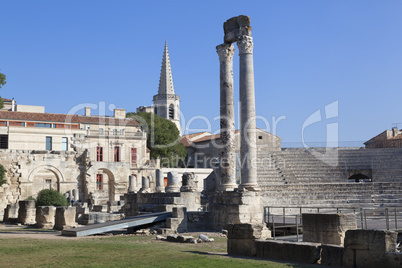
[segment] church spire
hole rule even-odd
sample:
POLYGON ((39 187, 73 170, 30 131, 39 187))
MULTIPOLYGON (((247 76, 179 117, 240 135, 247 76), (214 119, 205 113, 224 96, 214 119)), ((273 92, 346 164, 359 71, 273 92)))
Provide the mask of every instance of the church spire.
POLYGON ((160 95, 171 94, 175 94, 174 89, 172 75, 170 62, 168 49, 167 42, 168 41, 165 41, 165 45, 161 71, 159 85, 158 94, 160 95))

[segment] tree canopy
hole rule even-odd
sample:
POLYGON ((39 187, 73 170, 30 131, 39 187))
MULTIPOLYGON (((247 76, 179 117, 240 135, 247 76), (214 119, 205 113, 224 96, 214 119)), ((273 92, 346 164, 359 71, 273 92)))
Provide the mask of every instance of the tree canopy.
MULTIPOLYGON (((0 73, 0 88, 6 84, 6 75, 2 73, 0 73)), ((4 107, 4 104, 2 99, 0 96, 0 109, 4 107)))
POLYGON ((152 159, 161 158, 161 167, 177 167, 182 166, 187 153, 183 144, 179 143, 180 139, 180 133, 175 124, 169 120, 162 118, 160 118, 157 114, 142 112, 136 113, 127 113, 127 117, 135 119, 141 124, 142 128, 147 134, 147 147, 151 150, 150 155, 152 159))

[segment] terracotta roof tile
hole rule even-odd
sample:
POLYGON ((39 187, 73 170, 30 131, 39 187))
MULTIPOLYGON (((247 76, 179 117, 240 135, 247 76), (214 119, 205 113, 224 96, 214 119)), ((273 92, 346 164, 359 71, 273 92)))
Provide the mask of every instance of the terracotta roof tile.
POLYGON ((42 113, 15 112, 10 111, 0 111, 0 119, 17 120, 32 121, 62 123, 79 123, 98 124, 125 125, 138 126, 139 124, 136 120, 128 118, 124 119, 118 119, 111 117, 89 116, 84 116, 64 114, 42 113))

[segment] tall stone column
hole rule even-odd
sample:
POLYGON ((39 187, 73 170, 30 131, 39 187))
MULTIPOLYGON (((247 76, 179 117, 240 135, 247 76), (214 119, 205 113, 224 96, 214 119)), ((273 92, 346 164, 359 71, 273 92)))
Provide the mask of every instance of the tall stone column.
POLYGON ((235 50, 233 44, 221 44, 216 47, 220 63, 220 137, 223 149, 222 147, 220 161, 221 173, 219 190, 226 191, 232 191, 237 187, 235 175, 235 138, 234 105, 233 82, 233 56, 235 50))
POLYGON ((240 120, 241 142, 241 182, 240 189, 246 189, 250 191, 259 191, 257 179, 257 159, 256 136, 255 96, 254 81, 253 58, 253 40, 251 36, 242 36, 237 39, 237 43, 239 51, 240 61, 239 69, 240 73, 240 84, 239 88, 240 92, 240 120))

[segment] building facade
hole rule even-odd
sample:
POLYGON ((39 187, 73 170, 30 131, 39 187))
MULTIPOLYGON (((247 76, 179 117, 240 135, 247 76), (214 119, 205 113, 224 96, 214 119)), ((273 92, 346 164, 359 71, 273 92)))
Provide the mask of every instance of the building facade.
POLYGON ((114 116, 105 116, 91 115, 90 107, 86 107, 84 115, 57 114, 45 113, 43 109, 33 106, 22 106, 24 111, 17 105, 9 109, 0 110, 0 163, 7 169, 6 177, 7 183, 0 187, 0 212, 8 204, 23 200, 31 196, 35 198, 40 190, 48 188, 55 189, 64 194, 73 191, 77 193, 72 199, 91 202, 93 204, 104 204, 108 201, 118 201, 128 188, 129 176, 134 176, 138 178, 151 174, 154 170, 150 161, 146 146, 146 134, 141 129, 138 122, 125 116, 126 111, 122 109, 114 109, 114 116))

